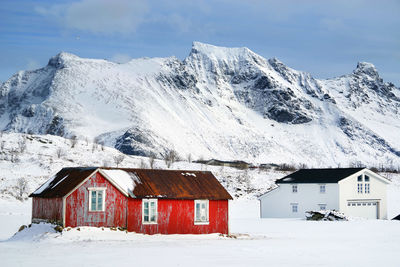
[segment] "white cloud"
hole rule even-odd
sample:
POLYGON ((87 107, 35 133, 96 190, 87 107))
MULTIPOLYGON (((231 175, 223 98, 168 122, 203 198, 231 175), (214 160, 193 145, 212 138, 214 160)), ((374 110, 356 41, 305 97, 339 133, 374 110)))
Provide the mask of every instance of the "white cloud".
POLYGON ((126 34, 130 34, 136 31, 137 27, 143 22, 148 11, 148 6, 144 0, 80 0, 82 1, 61 5, 54 5, 48 8, 40 7, 35 8, 35 11, 40 14, 57 20, 65 27, 78 30, 92 32, 98 34, 112 34, 117 33, 126 34))
POLYGON ((117 63, 125 63, 129 62, 132 58, 132 57, 126 54, 118 53, 116 54, 114 54, 110 59, 110 61, 117 63))

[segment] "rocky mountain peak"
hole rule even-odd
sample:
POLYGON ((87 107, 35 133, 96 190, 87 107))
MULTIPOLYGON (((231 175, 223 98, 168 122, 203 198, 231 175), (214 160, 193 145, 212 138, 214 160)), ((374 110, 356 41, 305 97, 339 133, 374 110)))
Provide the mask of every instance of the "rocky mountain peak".
POLYGON ((222 57, 231 56, 245 55, 250 53, 254 53, 251 50, 246 47, 235 48, 223 47, 213 45, 199 42, 195 41, 192 45, 191 54, 194 53, 194 54, 199 53, 209 56, 214 56, 218 58, 222 57))
POLYGON ((355 74, 360 75, 366 75, 375 79, 380 77, 376 68, 372 63, 364 62, 358 62, 356 69, 352 72, 355 74))
POLYGON ((50 58, 49 63, 48 61, 48 66, 51 66, 57 68, 62 68, 66 66, 69 61, 79 59, 79 57, 73 54, 64 52, 60 52, 60 53, 50 58))

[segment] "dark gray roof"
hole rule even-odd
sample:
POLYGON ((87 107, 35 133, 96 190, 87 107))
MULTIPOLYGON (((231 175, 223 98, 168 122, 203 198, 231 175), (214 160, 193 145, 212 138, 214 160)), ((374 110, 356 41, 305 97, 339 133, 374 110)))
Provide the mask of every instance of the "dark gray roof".
POLYGON ((393 220, 400 220, 400 214, 395 217, 391 219, 393 220))
POLYGON ((290 174, 280 179, 276 180, 276 184, 308 183, 336 183, 345 178, 364 169, 365 168, 328 168, 326 169, 303 169, 290 174))

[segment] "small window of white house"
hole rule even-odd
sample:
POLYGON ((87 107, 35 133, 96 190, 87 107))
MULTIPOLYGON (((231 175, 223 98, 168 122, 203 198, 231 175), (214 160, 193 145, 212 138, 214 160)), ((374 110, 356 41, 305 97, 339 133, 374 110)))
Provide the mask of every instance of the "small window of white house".
POLYGON ((209 201, 207 200, 195 200, 194 202, 195 208, 195 212, 194 217, 195 215, 194 222, 196 224, 208 224, 209 222, 209 201))
POLYGON ((297 203, 293 203, 291 204, 292 212, 293 213, 297 213, 298 211, 298 204, 297 203))
POLYGON ((371 181, 370 180, 370 177, 367 175, 364 176, 364 181, 367 182, 371 181))
POLYGON ((326 210, 326 204, 319 204, 319 209, 322 211, 326 210))
POLYGON ((359 182, 362 182, 363 181, 362 176, 363 175, 359 175, 357 178, 358 183, 359 182))
POLYGON ((143 224, 156 224, 157 222, 157 199, 143 199, 142 202, 142 220, 143 224))
POLYGON ((292 185, 292 191, 293 193, 297 193, 298 191, 298 186, 296 185, 292 185))
POLYGON ((105 192, 106 188, 88 188, 89 192, 89 211, 105 211, 105 192))
POLYGON ((320 185, 320 193, 325 193, 326 191, 326 186, 324 185, 320 185))
POLYGON ((363 193, 363 184, 362 183, 358 183, 357 188, 357 192, 359 193, 363 193))
POLYGON ((371 184, 367 183, 364 185, 365 193, 368 194, 370 193, 370 185, 371 184))

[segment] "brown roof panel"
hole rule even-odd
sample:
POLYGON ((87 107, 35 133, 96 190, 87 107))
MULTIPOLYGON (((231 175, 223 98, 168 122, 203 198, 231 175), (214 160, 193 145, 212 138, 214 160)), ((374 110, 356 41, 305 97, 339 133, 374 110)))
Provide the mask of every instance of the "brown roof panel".
POLYGON ((151 198, 186 199, 207 199, 214 200, 233 199, 211 172, 207 171, 166 170, 154 169, 138 169, 116 168, 99 168, 95 167, 85 168, 78 167, 76 168, 64 168, 48 181, 33 193, 29 196, 44 197, 48 198, 53 197, 62 197, 66 195, 90 175, 98 169, 113 170, 122 170, 128 173, 132 173, 138 177, 140 182, 135 185, 132 193, 135 198, 151 198))
POLYGON ((219 182, 211 172, 207 171, 166 170, 149 169, 123 169, 128 172, 135 172, 142 182, 136 185, 133 194, 138 198, 155 197, 177 199, 208 199, 212 200, 233 199, 226 190, 219 182))
POLYGON ((98 168, 95 167, 74 167, 70 168, 63 168, 56 174, 48 180, 40 187, 36 191, 29 195, 29 197, 41 197, 45 198, 62 197, 66 195, 82 182, 89 176, 98 168))

